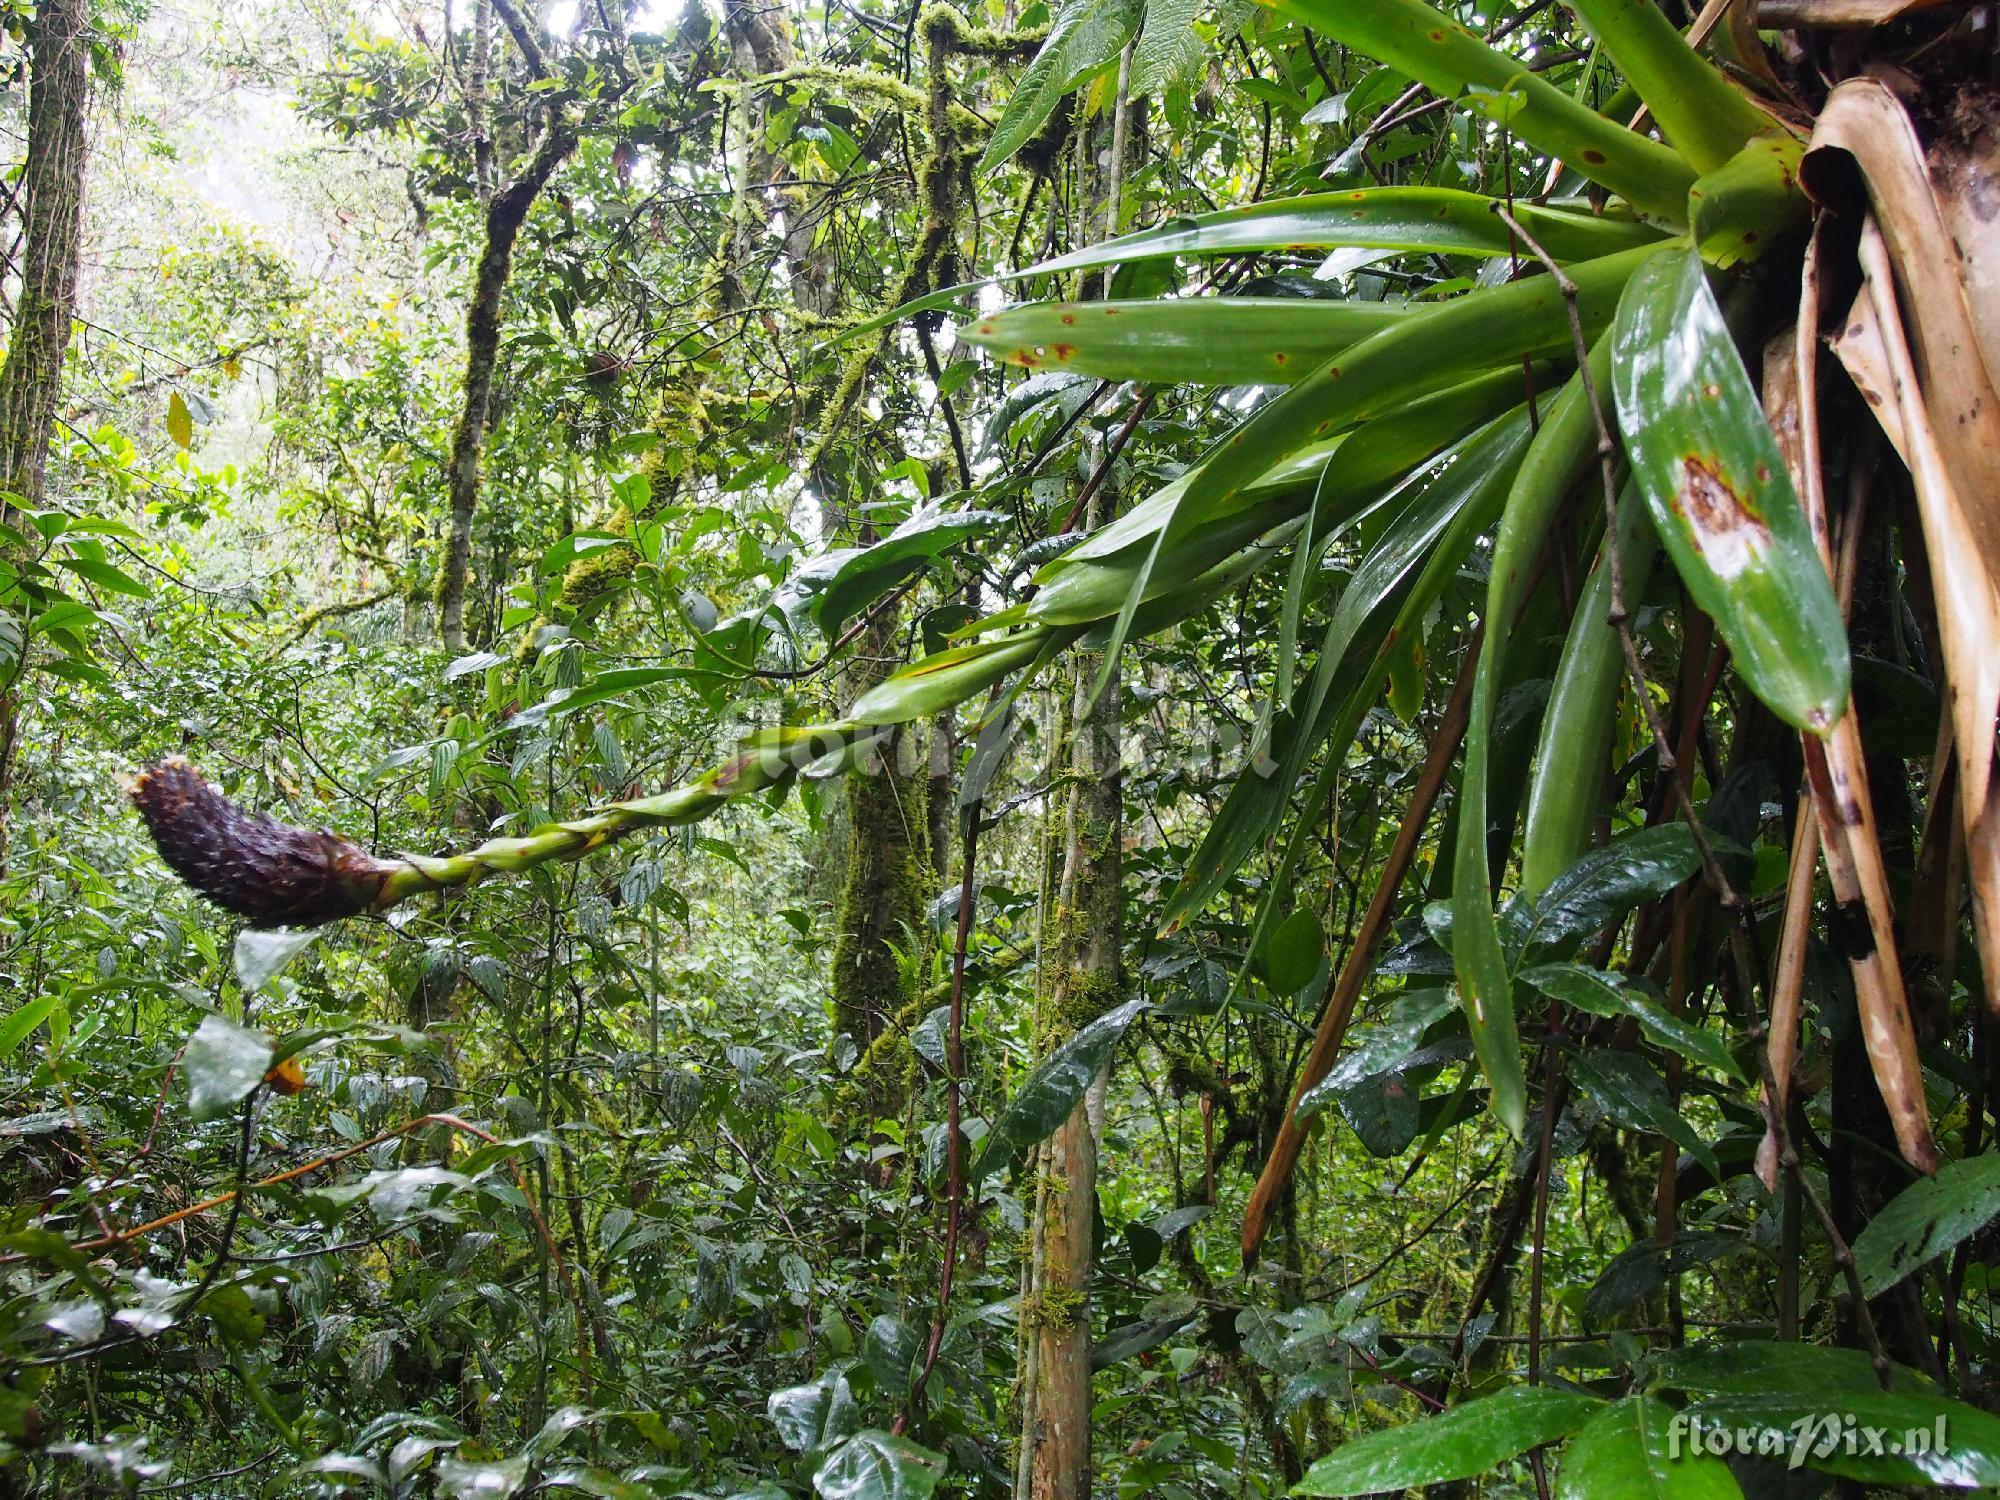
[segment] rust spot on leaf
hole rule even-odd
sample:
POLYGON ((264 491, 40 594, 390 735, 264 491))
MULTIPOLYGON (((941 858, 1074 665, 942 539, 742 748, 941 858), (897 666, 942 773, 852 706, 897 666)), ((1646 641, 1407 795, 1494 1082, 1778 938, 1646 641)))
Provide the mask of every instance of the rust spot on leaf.
POLYGON ((1604 153, 1594 148, 1587 148, 1582 152, 1582 156, 1585 161, 1594 165, 1603 165, 1607 159, 1604 153))
POLYGON ((1066 362, 1077 352, 1076 346, 1065 343, 1057 343, 1049 347, 1050 351, 1058 361, 1066 362))
POLYGON ((1722 579, 1734 578, 1770 550, 1770 529, 1749 499, 1736 493, 1714 466, 1700 456, 1685 456, 1681 483, 1671 503, 1685 526, 1690 541, 1709 567, 1722 579))
POLYGON ((1279 365, 1283 365, 1287 363, 1289 359, 1289 355, 1282 351, 1278 351, 1273 354, 1273 361, 1279 365))
POLYGON ((1063 325, 1068 326, 1074 326, 1076 322, 1076 318, 1074 314, 1065 313, 1061 316, 1060 320, 1063 325))

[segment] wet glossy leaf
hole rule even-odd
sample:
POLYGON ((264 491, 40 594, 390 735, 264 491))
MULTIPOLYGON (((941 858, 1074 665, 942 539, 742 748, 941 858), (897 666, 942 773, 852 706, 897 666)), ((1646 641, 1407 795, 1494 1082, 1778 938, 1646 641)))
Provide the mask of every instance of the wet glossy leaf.
POLYGON ((916 1364, 923 1352, 923 1334, 893 1314, 880 1314, 870 1324, 863 1341, 863 1360, 876 1378, 879 1389, 894 1399, 899 1399, 909 1386, 916 1364))
POLYGON ((1661 253, 1634 276, 1620 303, 1613 338, 1613 387, 1628 454, 1659 534, 1696 603, 1712 616, 1746 684, 1787 723, 1823 735, 1846 708, 1849 690, 1848 645, 1839 609, 1777 445, 1695 254, 1661 253))
POLYGON ((958 326, 957 337, 1005 363, 1033 370, 1057 369, 1108 379, 1164 384, 1293 384, 1346 348, 1408 316, 1408 308, 1396 303, 1282 298, 1206 297, 1135 302, 1035 303, 1006 308, 958 326))
POLYGON ((1684 824, 1671 823, 1625 833, 1582 856, 1549 885, 1537 901, 1516 898, 1502 923, 1514 957, 1556 954, 1599 932, 1637 904, 1664 895, 1693 876, 1700 869, 1700 856, 1692 835, 1684 824))
POLYGON ((1967 1488, 2000 1484, 2000 1417, 1934 1392, 1854 1389, 1831 1395, 1825 1390, 1768 1389, 1752 1393, 1707 1396, 1687 1408, 1689 1417, 1710 1425, 1751 1429, 1756 1435, 1769 1434, 1789 1462, 1795 1451, 1806 1467, 1874 1484, 1933 1485, 1967 1488))
POLYGON ((1884 1293, 1914 1271, 1968 1239, 2000 1215, 2000 1154, 1989 1153, 1945 1164, 1934 1179, 1920 1179, 1905 1188, 1872 1218, 1853 1242, 1855 1266, 1867 1296, 1884 1293))
POLYGON ((1686 193, 1695 175, 1681 155, 1592 111, 1525 68, 1519 60, 1493 48, 1467 27, 1420 0, 1271 0, 1277 10, 1366 55, 1406 73, 1443 98, 1467 97, 1474 107, 1501 114, 1512 133, 1620 195, 1643 212, 1669 225, 1684 221, 1686 193))
POLYGON ((1148 1008, 1143 1000, 1128 1000, 1078 1030, 1032 1070, 996 1119, 970 1175, 974 1181, 1010 1167, 1033 1146, 1054 1132, 1082 1101, 1091 1083, 1108 1063, 1115 1048, 1129 1026, 1148 1008))
MULTIPOLYGON (((1166 222, 1158 227, 1114 238, 1044 261, 1016 273, 1020 277, 1102 267, 1155 257, 1291 251, 1348 247, 1492 256, 1521 252, 1488 196, 1454 189, 1395 185, 1281 198, 1166 222)), ((1635 221, 1522 203, 1515 210, 1523 226, 1559 261, 1587 260, 1659 240, 1659 231, 1635 221)))
POLYGON ((861 1430, 829 1456, 814 1475, 814 1483, 822 1500, 923 1500, 934 1492, 946 1470, 945 1457, 903 1438, 877 1429, 861 1430))
POLYGON ((1599 1398, 1522 1384, 1392 1429, 1375 1432, 1346 1443, 1313 1465, 1292 1493, 1317 1496, 1357 1496, 1484 1476, 1509 1459, 1578 1431, 1604 1404, 1599 1398))
POLYGON ((1574 1086, 1621 1126, 1664 1136, 1689 1152, 1719 1176, 1713 1152, 1671 1100, 1663 1079, 1645 1060, 1630 1052, 1598 1051, 1570 1058, 1567 1074, 1574 1086))
POLYGON ((528 1479, 531 1460, 524 1455, 494 1460, 469 1460, 453 1455, 440 1460, 437 1470, 439 1494, 451 1500, 504 1500, 518 1493, 528 1479))
POLYGON ((239 984, 246 995, 255 994, 280 973, 294 957, 315 942, 321 934, 314 930, 277 929, 273 930, 246 930, 238 934, 234 948, 234 968, 239 984))
POLYGON ((840 565, 827 578, 810 606, 821 628, 829 637, 837 635, 845 622, 903 580, 931 565, 941 554, 967 540, 1006 524, 1011 519, 1006 513, 988 510, 946 510, 934 507, 921 510, 876 544, 843 555, 840 565))
POLYGON ((791 1450, 803 1453, 828 1447, 857 1431, 860 1415, 844 1373, 836 1369, 807 1384, 773 1391, 766 1400, 766 1414, 777 1430, 780 1440, 791 1450))
POLYGON ((1746 1083, 1749 1078, 1718 1033, 1703 1029, 1673 1014, 1624 974, 1594 970, 1578 965, 1545 965, 1526 970, 1519 976, 1524 982, 1578 1010, 1605 1018, 1632 1017, 1651 1040, 1698 1064, 1746 1083))
POLYGON ((1611 1495, 1636 1500, 1740 1500, 1742 1493, 1726 1464, 1721 1459, 1692 1452, 1684 1436, 1669 1434, 1676 1414, 1661 1402, 1645 1396, 1630 1396, 1599 1411, 1565 1448, 1556 1477, 1556 1500, 1600 1500, 1611 1495))
POLYGON ((181 1070, 189 1085, 191 1110, 196 1121, 215 1119, 230 1112, 258 1086, 271 1066, 274 1052, 270 1037, 236 1024, 219 1015, 206 1015, 189 1041, 181 1059, 181 1070))

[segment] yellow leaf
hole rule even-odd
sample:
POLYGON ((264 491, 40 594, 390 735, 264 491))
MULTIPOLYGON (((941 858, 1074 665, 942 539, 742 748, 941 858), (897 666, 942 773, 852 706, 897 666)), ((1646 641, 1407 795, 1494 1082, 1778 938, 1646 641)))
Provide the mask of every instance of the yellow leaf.
POLYGON ((169 436, 178 447, 185 449, 190 447, 193 433, 193 425, 190 410, 180 393, 174 391, 170 396, 167 417, 167 428, 169 436))

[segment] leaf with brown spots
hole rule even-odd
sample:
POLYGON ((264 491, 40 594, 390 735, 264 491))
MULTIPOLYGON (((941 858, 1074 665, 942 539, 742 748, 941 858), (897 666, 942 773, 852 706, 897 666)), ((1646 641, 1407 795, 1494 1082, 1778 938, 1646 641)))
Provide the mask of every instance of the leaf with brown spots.
POLYGON ((1621 299, 1613 334, 1613 389, 1628 456, 1658 533, 1696 603, 1714 619, 1746 683, 1777 715, 1799 728, 1823 736, 1846 709, 1849 691, 1848 646, 1837 603, 1774 437, 1709 287, 1701 260, 1690 252, 1661 252, 1635 274, 1621 299))

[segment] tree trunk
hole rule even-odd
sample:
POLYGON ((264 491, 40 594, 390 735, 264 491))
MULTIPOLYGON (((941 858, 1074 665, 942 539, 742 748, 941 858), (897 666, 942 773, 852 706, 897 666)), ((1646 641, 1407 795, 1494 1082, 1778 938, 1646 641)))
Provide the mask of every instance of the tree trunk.
MULTIPOLYGON (((1033 1292, 1021 1315, 1035 1343, 1023 1392, 1023 1463, 1032 1500, 1087 1500, 1091 1493, 1090 1287, 1096 1214, 1097 1144, 1102 1130, 1106 1079, 1102 1074, 1045 1146, 1031 1253, 1033 1292)), ((1084 651, 1076 656, 1063 867, 1041 954, 1053 977, 1043 1011, 1037 1050, 1045 1053, 1114 1005, 1122 994, 1122 781, 1119 769, 1120 681, 1115 670, 1094 702, 1090 697, 1104 666, 1100 655, 1084 651)), ((1080 149, 1092 168, 1085 234, 1095 234, 1100 215, 1107 238, 1118 233, 1127 128, 1130 48, 1121 60, 1110 117, 1081 132, 1080 149)), ((1109 519, 1115 508, 1108 483, 1090 505, 1086 528, 1109 519)))
MULTIPOLYGON (((1023 1443, 1028 1455, 1029 1493, 1037 1500, 1088 1500, 1091 1477, 1090 1285, 1095 1224, 1097 1145, 1103 1122, 1105 1079, 1101 1074, 1081 1103, 1048 1141, 1037 1191, 1035 1286, 1024 1314, 1036 1343, 1032 1389, 1025 1393, 1023 1443)), ((1045 1052, 1108 1009, 1121 995, 1122 788, 1118 765, 1119 684, 1115 675, 1095 704, 1087 699, 1101 669, 1102 657, 1082 653, 1076 662, 1074 729, 1069 761, 1072 784, 1065 816, 1063 868, 1043 952, 1052 977, 1037 1050, 1045 1052)))
POLYGON ((494 191, 494 154, 488 119, 488 98, 493 36, 493 17, 492 0, 478 0, 474 7, 469 62, 464 82, 466 113, 474 157, 474 189, 477 201, 484 207, 490 206, 494 191))
MULTIPOLYGON (((918 948, 926 937, 927 819, 925 809, 929 766, 920 755, 914 726, 903 726, 877 742, 877 751, 845 781, 849 824, 843 887, 838 912, 839 928, 829 969, 835 1031, 847 1033, 865 1053, 887 1029, 905 1033, 920 1017, 905 1014, 920 991, 917 966, 904 963, 897 951, 918 948)), ((850 702, 886 675, 898 638, 897 613, 886 610, 853 644, 857 666, 849 675, 847 698, 850 702)))
MULTIPOLYGON (((24 229, 19 270, 21 285, 4 368, 0 368, 0 519, 17 500, 36 506, 44 496, 49 447, 76 300, 86 148, 85 119, 88 100, 88 20, 85 0, 42 0, 30 31, 31 67, 27 155, 23 187, 24 229)), ((25 669, 26 641, 16 659, 0 671, 0 872, 6 868, 8 814, 19 735, 18 679, 25 669)))
POLYGON ((486 212, 486 238, 467 314, 467 357, 463 405, 454 438, 449 470, 450 530, 438 589, 440 631, 446 648, 457 653, 465 649, 464 606, 472 543, 472 530, 479 497, 481 456, 490 409, 501 322, 501 303, 510 275, 513 250, 521 228, 537 197, 576 143, 575 130, 559 118, 550 122, 539 148, 520 177, 492 197, 486 212))
MULTIPOLYGON (((766 243, 777 211, 785 216, 776 251, 788 271, 792 300, 802 312, 821 318, 833 313, 843 298, 826 247, 814 248, 815 231, 828 199, 808 204, 801 190, 775 188, 772 184, 787 172, 783 159, 765 147, 770 100, 764 92, 745 91, 742 117, 737 123, 739 145, 733 167, 738 179, 722 272, 721 303, 730 308, 766 301, 765 278, 756 269, 772 261, 772 250, 766 243)), ((731 45, 731 71, 743 82, 795 68, 799 57, 784 5, 745 0, 726 0, 724 26, 731 45)))

